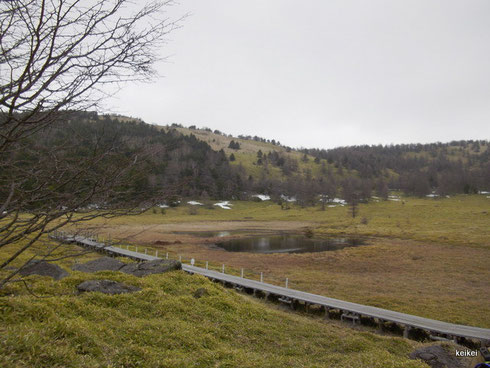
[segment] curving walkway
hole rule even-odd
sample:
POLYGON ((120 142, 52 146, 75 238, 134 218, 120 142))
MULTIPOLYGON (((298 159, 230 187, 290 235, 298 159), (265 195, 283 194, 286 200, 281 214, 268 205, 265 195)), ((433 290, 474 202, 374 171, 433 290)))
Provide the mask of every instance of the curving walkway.
MULTIPOLYGON (((240 277, 189 265, 183 263, 182 268, 185 272, 199 274, 214 280, 229 284, 235 287, 251 290, 255 293, 259 291, 269 296, 278 298, 282 302, 290 303, 292 307, 299 302, 304 302, 306 306, 313 305, 323 306, 327 315, 331 309, 342 312, 342 318, 350 319, 354 323, 362 317, 374 318, 378 324, 385 322, 393 322, 404 327, 404 336, 408 337, 411 329, 420 329, 429 333, 432 338, 439 339, 457 340, 461 338, 479 340, 482 345, 488 345, 490 341, 490 329, 454 324, 407 314, 370 306, 345 301, 300 291, 240 277)), ((82 236, 72 236, 59 233, 50 237, 63 242, 73 243, 116 256, 124 256, 139 261, 148 261, 162 259, 158 257, 110 246, 82 236)))

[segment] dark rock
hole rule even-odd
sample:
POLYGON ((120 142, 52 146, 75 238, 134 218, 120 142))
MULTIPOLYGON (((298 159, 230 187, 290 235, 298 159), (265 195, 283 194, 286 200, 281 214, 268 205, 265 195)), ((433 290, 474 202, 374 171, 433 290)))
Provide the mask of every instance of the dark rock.
POLYGON ((193 293, 193 297, 197 299, 201 298, 201 297, 209 295, 209 292, 204 288, 199 288, 193 293))
POLYGON ((106 294, 115 294, 130 293, 142 290, 137 287, 125 284, 110 280, 89 280, 83 282, 77 286, 78 292, 100 292, 106 294))
POLYGON ((102 257, 86 263, 82 264, 76 264, 71 268, 74 270, 88 273, 92 273, 100 271, 118 271, 126 264, 122 262, 113 258, 107 257, 102 257))
POLYGON ((431 353, 421 352, 423 353, 419 353, 418 357, 423 360, 426 361, 437 360, 437 356, 431 353))
POLYGON ((36 260, 31 262, 19 271, 20 274, 24 276, 32 275, 49 276, 56 280, 59 280, 69 275, 69 273, 57 265, 44 261, 38 261, 36 260))
POLYGON ((153 261, 127 264, 120 269, 120 271, 129 274, 136 276, 141 277, 148 275, 168 272, 174 270, 178 270, 182 268, 182 266, 180 262, 173 260, 155 260, 153 261))
POLYGON ((433 368, 463 368, 466 366, 464 362, 456 357, 455 358, 454 352, 452 353, 440 345, 433 345, 420 348, 412 352, 409 356, 412 359, 418 359, 424 361, 428 365, 433 368))

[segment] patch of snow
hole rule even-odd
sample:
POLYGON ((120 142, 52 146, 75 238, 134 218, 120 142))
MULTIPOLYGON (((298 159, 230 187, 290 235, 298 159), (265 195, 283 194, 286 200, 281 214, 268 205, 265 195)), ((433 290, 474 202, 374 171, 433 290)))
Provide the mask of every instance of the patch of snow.
POLYGON ((490 199, 490 196, 486 196, 486 198, 490 199))
POLYGON ((439 195, 437 194, 429 194, 425 196, 431 198, 439 197, 439 195))
POLYGON ((232 205, 232 204, 228 202, 230 201, 221 201, 223 202, 215 203, 214 206, 217 206, 223 209, 225 209, 230 210, 232 205))
POLYGON ((282 199, 288 202, 296 202, 296 199, 293 195, 293 197, 289 197, 281 194, 280 198, 281 196, 281 200, 282 199))
POLYGON ((333 198, 335 199, 331 200, 331 202, 336 203, 343 205, 347 204, 347 202, 343 199, 337 198, 333 198))
POLYGON ((261 194, 256 194, 251 196, 254 197, 258 198, 263 201, 267 201, 271 199, 269 195, 261 194))
POLYGON ((490 194, 490 192, 488 191, 479 191, 478 193, 483 195, 488 194, 490 194))
POLYGON ((370 197, 373 199, 379 199, 379 197, 375 196, 370 197))
POLYGON ((400 199, 398 198, 388 198, 388 200, 393 201, 400 201, 400 199))
POLYGON ((444 196, 447 198, 452 198, 448 195, 444 196))
POLYGON ((327 207, 333 208, 338 206, 335 205, 329 205, 327 207))
POLYGON ((2 214, 2 215, 6 215, 7 213, 7 211, 3 211, 2 214))
POLYGON ((191 205, 203 205, 202 203, 195 201, 188 201, 187 203, 191 205))
POLYGON ((400 197, 396 195, 395 195, 389 195, 388 198, 391 198, 396 199, 400 197))
POLYGON ((161 204, 157 205, 159 208, 169 208, 169 206, 165 204, 161 204))

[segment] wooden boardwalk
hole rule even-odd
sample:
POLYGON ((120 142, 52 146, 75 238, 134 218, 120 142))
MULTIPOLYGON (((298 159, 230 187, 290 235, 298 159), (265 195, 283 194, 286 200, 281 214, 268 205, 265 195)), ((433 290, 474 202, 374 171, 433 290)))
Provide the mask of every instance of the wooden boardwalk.
MULTIPOLYGON (((425 331, 434 339, 445 339, 458 341, 462 338, 480 341, 482 345, 488 346, 490 342, 490 329, 454 324, 379 308, 345 301, 291 289, 206 269, 189 265, 183 264, 182 269, 189 273, 202 275, 213 280, 218 281, 236 288, 242 289, 255 293, 260 292, 273 299, 288 303, 293 307, 301 302, 308 308, 311 305, 321 306, 327 316, 332 310, 340 312, 343 319, 350 319, 353 323, 360 322, 360 318, 372 318, 379 326, 386 322, 392 322, 402 327, 405 337, 409 337, 411 329, 417 329, 425 331)), ((80 236, 56 236, 51 236, 60 241, 77 244, 81 246, 91 248, 115 256, 124 256, 139 261, 148 261, 162 259, 158 257, 127 250, 103 244, 91 239, 80 236)))

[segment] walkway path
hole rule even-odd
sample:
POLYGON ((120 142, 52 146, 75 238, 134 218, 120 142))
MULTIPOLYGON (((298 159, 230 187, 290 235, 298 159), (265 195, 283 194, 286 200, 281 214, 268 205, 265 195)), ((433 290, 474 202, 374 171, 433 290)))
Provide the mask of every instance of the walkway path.
MULTIPOLYGON (((404 327, 404 336, 408 337, 411 329, 421 329, 427 332, 434 338, 457 340, 463 338, 475 339, 481 341, 482 345, 488 345, 490 341, 490 329, 454 324, 379 308, 345 301, 300 291, 240 277, 189 265, 183 263, 182 267, 184 271, 202 275, 211 279, 226 283, 234 287, 246 289, 255 293, 259 291, 270 297, 274 297, 293 306, 299 302, 303 302, 306 306, 317 305, 324 307, 326 314, 333 310, 341 311, 343 318, 350 319, 354 323, 360 320, 360 316, 374 318, 379 325, 385 322, 394 322, 404 327)), ((73 236, 56 234, 51 237, 69 243, 75 243, 81 246, 91 248, 115 256, 123 256, 140 261, 148 261, 161 259, 159 257, 110 246, 82 236, 73 236)))

